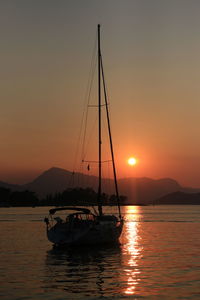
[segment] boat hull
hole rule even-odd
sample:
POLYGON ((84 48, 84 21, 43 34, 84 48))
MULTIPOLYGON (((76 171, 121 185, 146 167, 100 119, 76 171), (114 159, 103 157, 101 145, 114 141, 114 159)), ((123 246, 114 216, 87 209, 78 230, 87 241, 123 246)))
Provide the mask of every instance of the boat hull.
POLYGON ((86 245, 109 244, 119 243, 119 238, 121 234, 123 226, 123 220, 116 222, 99 222, 96 224, 90 224, 85 227, 83 223, 79 228, 67 228, 63 223, 61 227, 56 225, 51 228, 47 230, 47 236, 50 242, 56 245, 86 245))

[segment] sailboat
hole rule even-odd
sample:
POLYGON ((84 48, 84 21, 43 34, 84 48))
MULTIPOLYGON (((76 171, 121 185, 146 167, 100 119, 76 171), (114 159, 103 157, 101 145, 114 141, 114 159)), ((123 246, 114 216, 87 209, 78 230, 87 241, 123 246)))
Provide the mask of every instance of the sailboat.
POLYGON ((45 218, 48 240, 56 246, 87 245, 111 244, 118 243, 123 227, 123 219, 120 208, 120 200, 117 182, 116 171, 113 146, 111 132, 107 97, 106 92, 102 58, 100 43, 100 26, 99 23, 97 27, 98 37, 98 45, 97 49, 98 65, 98 176, 99 174, 97 199, 98 207, 98 211, 94 213, 88 208, 76 207, 65 207, 53 208, 49 210, 49 216, 45 218), (101 124, 102 89, 103 91, 105 103, 103 104, 106 108, 106 112, 111 158, 113 171, 114 181, 118 212, 118 216, 114 215, 106 214, 103 212, 102 201, 102 146, 101 138, 102 133, 101 124), (55 214, 61 211, 69 212, 65 216, 65 220, 58 216, 56 218, 55 214))

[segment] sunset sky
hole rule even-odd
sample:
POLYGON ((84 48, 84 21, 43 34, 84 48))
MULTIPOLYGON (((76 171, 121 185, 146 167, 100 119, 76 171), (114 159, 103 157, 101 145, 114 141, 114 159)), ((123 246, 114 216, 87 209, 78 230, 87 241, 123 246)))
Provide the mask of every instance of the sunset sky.
POLYGON ((96 36, 97 23, 101 23, 102 33, 102 47, 112 120, 113 139, 115 147, 117 170, 119 178, 131 176, 158 178, 169 177, 175 179, 184 186, 200 187, 200 1, 128 0, 64 0, 9 0, 0 2, 0 34, 1 38, 0 99, 0 180, 12 183, 24 183, 33 179, 43 171, 55 166, 73 171, 74 158, 84 105, 90 65, 96 36), (138 158, 138 164, 132 167, 127 164, 127 159, 131 156, 138 158))

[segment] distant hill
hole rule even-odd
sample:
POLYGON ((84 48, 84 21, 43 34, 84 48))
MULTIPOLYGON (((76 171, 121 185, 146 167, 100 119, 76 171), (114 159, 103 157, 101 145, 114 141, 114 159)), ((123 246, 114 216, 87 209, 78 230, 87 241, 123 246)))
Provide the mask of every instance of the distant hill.
MULTIPOLYGON (((61 192, 68 188, 72 188, 79 187, 85 188, 90 187, 97 191, 98 185, 98 177, 86 175, 81 173, 73 173, 64 169, 53 167, 43 173, 30 183, 23 186, 27 189, 34 191, 41 197, 43 197, 49 194, 54 194, 58 192, 61 192)), ((113 181, 110 179, 102 179, 102 185, 104 192, 109 192, 109 186, 113 184, 113 181)), ((112 194, 112 189, 111 192, 112 194)))
POLYGON ((6 188, 11 190, 14 191, 19 191, 23 189, 23 186, 22 185, 12 184, 6 183, 2 181, 0 181, 0 187, 6 188))
POLYGON ((67 188, 67 187, 70 183, 70 178, 72 175, 72 173, 66 170, 59 168, 52 168, 44 172, 34 180, 33 181, 29 183, 24 185, 25 188, 29 190, 35 191, 39 196, 47 196, 45 195, 50 194, 62 191, 67 188))
MULTIPOLYGON (((48 170, 43 173, 32 182, 24 186, 26 189, 34 191, 39 195, 43 197, 48 194, 53 193, 59 192, 69 187, 78 187, 80 186, 84 188, 90 187, 97 191, 98 187, 98 177, 94 176, 85 175, 80 173, 73 173, 63 169, 54 167, 48 170)), ((128 203, 149 203, 158 198, 169 193, 183 189, 175 180, 169 179, 165 179, 155 180, 148 178, 125 178, 118 180, 120 194, 124 195, 128 197, 128 203)), ((102 189, 105 193, 112 194, 114 191, 114 185, 113 180, 109 179, 102 179, 102 189)))
POLYGON ((143 203, 148 204, 160 197, 173 192, 181 190, 182 188, 175 180, 167 178, 156 180, 148 178, 124 178, 126 179, 121 179, 119 180, 120 192, 123 194, 127 195, 129 199, 133 200, 134 203, 143 203))
MULTIPOLYGON (((97 191, 98 185, 98 177, 94 176, 85 175, 80 173, 73 173, 64 169, 53 167, 43 173, 31 182, 23 185, 13 185, 8 183, 0 182, 0 187, 4 187, 8 188, 12 190, 29 190, 35 192, 41 199, 47 195, 52 194, 63 191, 68 188, 79 187, 85 188, 90 187, 97 191)), ((190 193, 195 192, 200 192, 200 189, 187 189, 182 187, 178 182, 174 180, 169 178, 165 178, 157 180, 152 179, 148 178, 124 178, 118 180, 120 194, 127 196, 127 204, 138 204, 136 203, 148 204, 154 202, 155 200, 172 193, 177 192, 189 191, 190 193)), ((113 180, 109 179, 102 179, 102 188, 104 193, 111 194, 114 192, 114 184, 113 180)))
POLYGON ((180 192, 175 192, 164 196, 160 198, 155 201, 155 204, 166 205, 180 205, 178 204, 187 205, 200 205, 200 193, 196 193, 192 194, 182 192, 178 191, 180 192))

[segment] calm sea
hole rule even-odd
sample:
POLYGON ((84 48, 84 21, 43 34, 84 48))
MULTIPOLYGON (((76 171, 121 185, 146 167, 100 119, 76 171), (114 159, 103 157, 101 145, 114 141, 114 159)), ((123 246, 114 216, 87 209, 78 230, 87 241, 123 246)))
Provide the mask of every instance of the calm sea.
MULTIPOLYGON (((129 206, 121 208, 126 221, 121 239, 121 245, 114 247, 83 248, 61 251, 53 250, 51 244, 47 241, 43 219, 49 208, 0 208, 0 299, 4 300, 21 299, 49 299, 135 299, 200 299, 200 206, 149 206, 143 207, 129 206)), ((113 208, 106 208, 114 213, 113 208)))

